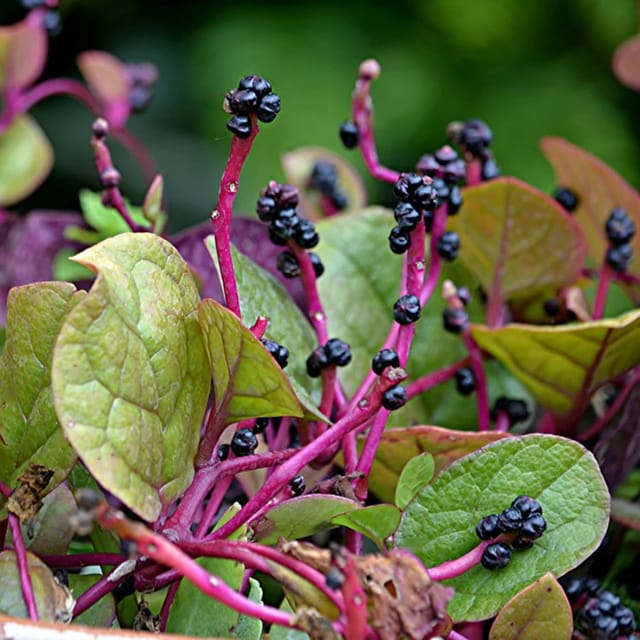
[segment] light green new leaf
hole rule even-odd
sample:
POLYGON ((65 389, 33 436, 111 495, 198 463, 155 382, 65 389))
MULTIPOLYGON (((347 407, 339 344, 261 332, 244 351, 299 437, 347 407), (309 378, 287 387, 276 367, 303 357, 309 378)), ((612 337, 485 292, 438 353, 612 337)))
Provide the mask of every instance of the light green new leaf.
POLYGON ((454 621, 486 619, 496 614, 510 598, 549 571, 560 576, 584 561, 600 544, 608 525, 609 497, 606 485, 593 455, 576 442, 556 436, 534 434, 500 440, 464 457, 450 465, 417 495, 404 512, 395 539, 396 546, 414 552, 429 568, 459 557, 478 545, 475 528, 480 518, 508 507, 516 496, 524 494, 537 499, 543 507, 548 529, 530 550, 515 553, 508 565, 499 571, 489 571, 478 565, 456 578, 444 582, 455 588, 455 595, 447 609, 454 621))
MULTIPOLYGON (((51 364, 55 341, 66 316, 85 295, 69 283, 48 282, 16 287, 9 292, 7 310, 7 340, 0 362, 0 480, 12 487, 17 486, 17 479, 31 463, 43 465, 55 471, 45 493, 52 491, 65 477, 73 465, 76 455, 65 439, 54 410, 51 387, 51 364)), ((0 497, 0 506, 5 502, 0 497)))
POLYGON ((245 327, 237 316, 213 300, 202 300, 198 310, 198 317, 203 333, 214 386, 216 421, 221 427, 249 418, 257 417, 292 416, 301 417, 303 411, 284 373, 257 338, 245 327))
POLYGON ((432 479, 435 471, 435 461, 431 453, 425 452, 410 459, 403 467, 398 480, 395 492, 395 503, 399 509, 405 509, 408 504, 418 491, 432 479))
POLYGON ((538 640, 545 638, 556 640, 570 640, 573 632, 573 616, 570 604, 561 586, 554 577, 552 573, 548 573, 518 593, 505 605, 496 618, 490 630, 490 640, 538 640))
MULTIPOLYGON (((241 640, 259 640, 262 638, 263 624, 260 619, 241 614, 238 616, 238 622, 234 630, 234 638, 241 640)), ((253 578, 249 578, 249 587, 248 598, 254 602, 261 605, 263 604, 263 591, 259 581, 253 578)))
POLYGON ((15 119, 9 128, 0 133, 0 206, 5 207, 13 204, 28 196, 37 188, 50 172, 53 161, 53 153, 50 143, 36 122, 30 116, 25 114, 15 119))
POLYGON ((336 516, 331 521, 333 525, 343 526, 362 533, 370 538, 378 547, 382 551, 386 549, 385 540, 394 533, 400 521, 401 514, 399 509, 389 504, 379 504, 361 508, 336 516))
POLYGON ((203 338, 197 319, 198 293, 189 269, 173 246, 152 233, 126 234, 111 237, 74 258, 98 274, 90 293, 67 317, 56 344, 52 372, 52 383, 56 412, 68 439, 98 482, 146 520, 155 521, 162 507, 180 496, 193 477, 193 464, 210 386, 210 376, 203 338))
POLYGON ((494 329, 479 325, 472 325, 471 334, 480 347, 502 362, 527 388, 540 403, 556 414, 567 413, 587 404, 593 392, 608 381, 640 363, 640 311, 636 310, 613 319, 549 327, 514 324, 494 329))

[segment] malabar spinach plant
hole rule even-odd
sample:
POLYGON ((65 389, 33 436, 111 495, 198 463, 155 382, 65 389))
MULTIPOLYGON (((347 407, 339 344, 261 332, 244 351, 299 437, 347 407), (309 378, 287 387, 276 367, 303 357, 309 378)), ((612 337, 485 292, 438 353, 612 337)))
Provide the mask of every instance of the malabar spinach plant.
MULTIPOLYGON (((41 79, 49 36, 60 28, 56 0, 29 0, 24 21, 0 30, 0 175, 3 348, 0 364, 0 612, 16 617, 231 638, 396 639, 630 638, 635 628, 639 477, 640 265, 632 256, 639 248, 640 195, 611 168, 567 140, 546 138, 541 147, 557 174, 558 190, 552 197, 513 177, 501 177, 489 126, 478 119, 450 123, 440 146, 398 170, 381 165, 375 148, 371 86, 381 73, 377 61, 365 60, 358 70, 350 113, 338 132, 346 148, 360 151, 371 176, 389 184, 395 207, 367 206, 360 178, 343 157, 316 147, 291 152, 282 160, 288 183, 269 182, 256 197, 256 217, 233 211, 244 164, 263 127, 286 115, 286 105, 264 77, 248 75, 224 95, 231 149, 209 221, 176 235, 167 235, 162 182, 142 144, 127 129, 128 117, 149 104, 157 74, 153 65, 127 64, 102 51, 85 52, 77 62, 86 83, 66 78, 41 79), (96 116, 90 138, 102 191, 80 193, 81 215, 33 214, 20 218, 8 211, 44 181, 52 165, 52 149, 28 109, 55 93, 81 100, 96 116), (140 207, 125 200, 109 149, 112 140, 126 145, 151 177, 148 192, 140 207)), ((637 38, 621 48, 614 66, 623 83, 639 89, 637 38)))

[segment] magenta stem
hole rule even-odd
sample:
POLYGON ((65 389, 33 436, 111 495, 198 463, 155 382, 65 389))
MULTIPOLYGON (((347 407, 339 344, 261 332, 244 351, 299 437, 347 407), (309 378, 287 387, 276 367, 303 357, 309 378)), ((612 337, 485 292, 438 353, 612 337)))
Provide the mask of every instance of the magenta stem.
POLYGON ((69 78, 53 78, 40 83, 34 86, 26 92, 20 95, 19 104, 19 108, 20 112, 25 112, 44 99, 56 95, 67 95, 75 98, 82 102, 96 115, 104 115, 100 113, 100 106, 84 84, 69 78))
POLYGON ((17 565, 23 597, 30 620, 34 621, 38 621, 39 619, 32 582, 29 570, 26 547, 23 538, 19 520, 13 513, 8 513, 8 519, 9 527, 13 541, 14 550, 16 555, 17 565))
POLYGON ((267 317, 262 316, 258 316, 255 322, 251 328, 251 332, 256 338, 261 339, 264 335, 268 326, 269 321, 267 317))
POLYGON ((133 574, 128 574, 114 580, 110 579, 110 573, 98 581, 78 597, 73 613, 73 617, 76 618, 82 613, 91 607, 102 598, 113 591, 118 585, 127 579, 133 574))
MULTIPOLYGON (((337 374, 337 367, 333 365, 323 370, 322 375, 322 393, 319 411, 330 419, 335 397, 337 374)), ((319 421, 314 424, 315 428, 311 432, 313 438, 317 437, 326 431, 328 427, 326 423, 319 421)))
POLYGON ((426 279, 421 292, 419 296, 421 305, 424 308, 434 291, 440 278, 442 266, 442 259, 437 251, 437 244, 440 237, 445 231, 447 219, 446 203, 437 208, 434 213, 430 235, 430 249, 429 256, 430 264, 426 279))
POLYGON ((233 480, 233 476, 231 475, 225 478, 219 478, 211 494, 208 502, 194 535, 196 539, 203 538, 208 532, 233 480))
MULTIPOLYGON (((384 432, 385 426, 390 412, 382 407, 378 412, 373 420, 364 445, 356 466, 354 471, 362 473, 364 477, 368 477, 381 439, 384 432)), ((363 496, 357 496, 362 500, 366 499, 366 494, 363 496)))
POLYGON ((224 294, 227 307, 239 317, 241 317, 240 303, 232 258, 230 240, 230 234, 233 205, 238 190, 240 174, 259 130, 255 119, 252 115, 252 124, 250 136, 245 139, 233 136, 229 155, 219 186, 217 208, 210 214, 216 239, 216 250, 224 294))
POLYGON ((170 584, 163 602, 160 613, 159 627, 161 632, 165 632, 171 609, 181 583, 180 578, 170 584))
POLYGON ((510 425, 508 414, 504 411, 499 411, 495 421, 494 431, 499 432, 508 432, 510 425))
POLYGON ((468 365, 470 361, 470 357, 466 357, 454 363, 422 377, 414 381, 407 386, 407 398, 408 400, 429 390, 430 389, 439 385, 454 377, 456 373, 459 369, 468 365))
POLYGON ((484 370, 482 353, 479 347, 472 337, 468 328, 465 328, 462 333, 463 339, 469 353, 470 365, 474 373, 476 381, 476 399, 478 410, 478 430, 483 431, 489 430, 490 425, 490 420, 487 381, 484 370))
POLYGON ((482 162, 480 158, 474 157, 466 162, 466 181, 467 187, 471 187, 480 184, 482 181, 482 162))
POLYGON ((125 561, 126 557, 120 554, 102 553, 88 553, 86 554, 52 555, 36 554, 44 563, 53 568, 68 569, 73 569, 98 565, 118 565, 125 561))
POLYGON ((370 92, 372 81, 376 79, 380 72, 380 67, 376 60, 366 60, 360 66, 352 100, 352 114, 353 120, 358 129, 359 145, 364 161, 368 170, 373 177, 394 184, 399 178, 399 173, 380 165, 378 158, 372 124, 373 118, 373 110, 370 92))
POLYGON ((611 282, 615 279, 616 275, 615 271, 605 262, 600 271, 600 275, 593 308, 593 320, 600 320, 603 316, 611 282))
POLYGON ((469 552, 456 559, 448 561, 427 570, 430 578, 435 581, 440 581, 454 578, 464 573, 480 563, 484 549, 495 541, 490 540, 481 542, 469 552))

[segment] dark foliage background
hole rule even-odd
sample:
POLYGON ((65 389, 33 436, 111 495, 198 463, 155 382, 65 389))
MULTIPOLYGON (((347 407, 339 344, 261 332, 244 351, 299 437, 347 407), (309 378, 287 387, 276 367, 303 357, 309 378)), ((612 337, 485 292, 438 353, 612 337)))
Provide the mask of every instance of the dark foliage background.
MULTIPOLYGON (((603 158, 636 186, 640 186, 640 97, 618 84, 609 67, 614 48, 637 30, 638 9, 634 0, 539 0, 535 2, 497 2, 493 0, 397 0, 383 3, 326 1, 322 3, 267 2, 223 3, 162 0, 62 0, 64 32, 52 41, 48 75, 77 75, 74 58, 82 49, 106 49, 128 61, 152 61, 161 71, 155 100, 146 114, 132 118, 131 129, 146 141, 166 179, 170 217, 173 230, 206 218, 215 203, 217 184, 230 140, 221 106, 224 93, 248 72, 266 75, 282 98, 283 111, 275 123, 264 127, 246 168, 238 201, 239 210, 251 213, 257 190, 272 178, 281 178, 280 155, 301 145, 322 145, 342 152, 336 130, 349 113, 351 92, 359 62, 368 57, 378 58, 384 71, 374 89, 377 137, 383 163, 408 170, 421 154, 444 142, 446 125, 450 120, 481 116, 494 130, 496 155, 504 173, 517 175, 548 191, 553 187, 551 171, 537 147, 543 135, 560 135, 603 158)), ((57 165, 48 182, 21 207, 77 208, 77 191, 84 187, 98 188, 88 141, 92 116, 68 98, 54 98, 33 110, 53 142, 57 165)), ((114 154, 125 179, 122 187, 134 202, 142 199, 144 180, 128 155, 113 144, 114 154)), ((24 15, 17 0, 0 2, 0 20, 5 24, 24 15)), ((372 200, 388 201, 388 188, 370 183, 372 200)), ((359 157, 351 155, 357 166, 362 167, 359 157)))

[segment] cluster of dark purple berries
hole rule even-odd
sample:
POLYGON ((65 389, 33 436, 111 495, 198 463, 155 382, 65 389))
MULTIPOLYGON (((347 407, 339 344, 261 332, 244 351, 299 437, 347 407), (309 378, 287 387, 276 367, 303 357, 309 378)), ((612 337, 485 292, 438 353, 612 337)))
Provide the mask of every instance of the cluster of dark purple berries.
POLYGON ((431 178, 414 173, 401 174, 394 186, 394 193, 399 201, 393 212, 397 224, 392 229, 389 235, 389 245, 392 252, 398 254, 403 254, 409 249, 411 241, 410 234, 417 226, 426 212, 431 212, 437 207, 438 199, 437 191, 433 188, 431 178))
POLYGON ((306 366, 307 374, 311 377, 320 377, 322 371, 331 366, 336 366, 343 367, 349 364, 352 358, 351 350, 349 344, 337 338, 334 338, 327 341, 325 344, 318 347, 310 354, 306 361, 306 366))
POLYGON ((636 623, 633 611, 624 605, 618 595, 602 588, 598 580, 594 578, 573 578, 560 581, 568 598, 574 607, 576 629, 592 640, 620 640, 628 638, 636 629, 636 623))
POLYGON ((314 165, 308 181, 309 186, 316 189, 326 198, 337 211, 341 211, 347 208, 349 203, 346 195, 339 187, 338 171, 334 163, 327 161, 319 161, 314 165))
POLYGON ((252 429, 244 428, 237 431, 234 435, 230 444, 221 444, 217 450, 217 457, 219 461, 223 461, 227 459, 231 450, 235 456, 240 457, 253 454, 258 445, 258 441, 256 435, 264 432, 269 423, 269 418, 260 417, 256 419, 252 429))
POLYGON ((622 207, 616 207, 612 211, 605 224, 605 230, 609 245, 606 255, 606 262, 613 270, 619 273, 625 272, 628 268, 633 258, 633 251, 630 242, 635 234, 635 225, 633 221, 622 207))
MULTIPOLYGON (((416 169, 419 174, 432 178, 431 184, 437 195, 437 207, 446 204, 448 215, 456 215, 462 206, 462 195, 459 184, 464 180, 466 173, 466 164, 453 148, 448 145, 444 145, 434 153, 421 156, 416 165, 416 169)), ((431 222, 428 215, 424 217, 426 226, 430 227, 431 222)))
POLYGON ((453 142, 461 147, 468 161, 472 159, 478 159, 482 162, 481 175, 482 180, 490 180, 499 177, 500 173, 500 169, 496 162, 490 147, 493 139, 493 135, 491 130, 486 123, 478 119, 470 119, 463 123, 457 122, 452 123, 448 129, 448 133, 449 137, 453 142))
POLYGON ((501 535, 508 536, 507 541, 496 542, 485 547, 481 560, 482 567, 492 570, 505 567, 511 558, 513 550, 522 550, 531 548, 535 542, 546 530, 547 524, 542 514, 542 507, 538 501, 525 495, 515 498, 510 507, 497 514, 491 514, 481 519, 476 528, 476 534, 482 540, 492 540, 501 535))
MULTIPOLYGON (((300 265, 295 255, 290 250, 284 250, 277 256, 277 270, 286 278, 292 279, 299 276, 301 272, 300 265)), ((324 272, 324 266, 319 256, 313 252, 307 252, 316 277, 316 278, 320 277, 324 272)))
POLYGON ((46 11, 42 15, 42 25, 49 36, 54 37, 60 34, 62 27, 62 21, 59 13, 56 9, 58 3, 45 0, 22 0, 21 3, 24 8, 28 10, 32 10, 41 7, 47 7, 46 11))
POLYGON ((559 187, 555 192, 553 198, 569 213, 573 213, 579 204, 579 198, 572 190, 567 187, 559 187))
POLYGON ((299 247, 303 249, 311 249, 319 243, 319 237, 312 223, 298 214, 297 208, 299 200, 298 190, 291 185, 271 181, 267 187, 261 191, 256 207, 256 211, 260 220, 269 223, 269 237, 272 243, 279 246, 285 246, 290 239, 299 247))
MULTIPOLYGON (((372 359, 372 370, 376 375, 380 376, 387 367, 400 367, 400 362, 399 357, 396 351, 392 349, 386 348, 379 351, 372 359)), ((381 403, 384 408, 390 411, 397 410, 406 404, 407 400, 406 390, 404 386, 398 384, 386 390, 383 395, 381 403)))
POLYGON ((240 138, 247 138, 251 135, 252 123, 252 116, 265 123, 270 123, 275 119, 280 110, 280 97, 272 91, 271 84, 261 76, 249 75, 241 79, 237 88, 230 91, 226 94, 224 102, 224 109, 233 116, 227 124, 227 129, 240 138))
POLYGON ((491 417, 494 421, 500 413, 505 413, 509 421, 509 427, 519 423, 526 422, 530 417, 530 411, 525 401, 520 399, 515 399, 502 396, 497 398, 491 411, 491 417))

